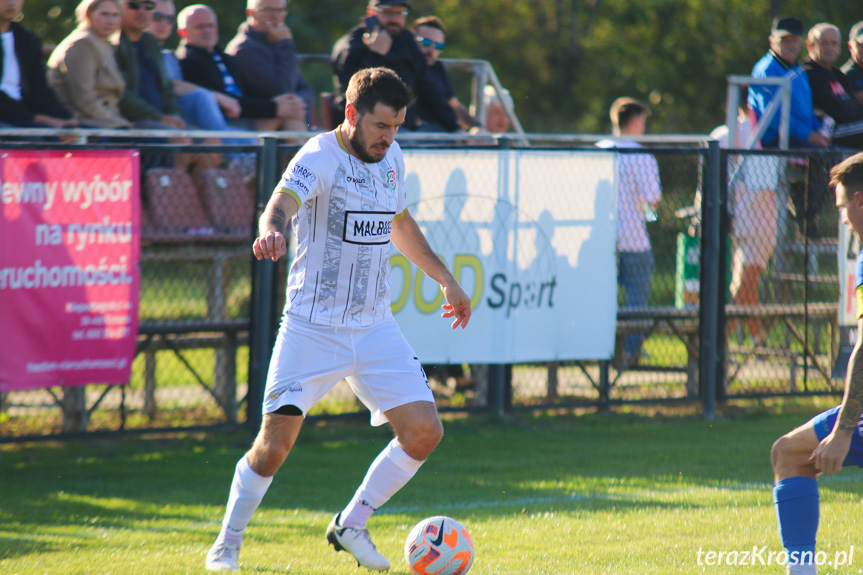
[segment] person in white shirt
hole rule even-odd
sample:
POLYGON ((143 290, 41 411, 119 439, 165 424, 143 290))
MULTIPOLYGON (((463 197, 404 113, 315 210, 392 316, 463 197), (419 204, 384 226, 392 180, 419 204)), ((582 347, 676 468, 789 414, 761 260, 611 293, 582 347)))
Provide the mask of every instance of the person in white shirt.
MULTIPOLYGON (((658 165, 653 155, 645 153, 636 154, 622 153, 618 161, 617 226, 618 284, 624 288, 625 296, 624 307, 646 308, 655 264, 646 223, 656 219, 656 208, 661 198, 661 187, 658 165)), ((618 98, 611 107, 610 114, 613 127, 613 135, 619 138, 643 136, 650 111, 646 105, 632 98, 618 98)), ((624 339, 625 364, 640 354, 644 336, 640 334, 630 334, 624 339)), ((606 139, 595 143, 599 148, 641 148, 640 143, 625 139, 606 139)))
MULTIPOLYGON (((758 304, 761 275, 767 268, 775 249, 777 237, 778 203, 777 194, 780 165, 779 157, 755 154, 729 156, 729 210, 732 216, 732 241, 733 251, 732 262, 731 297, 735 304, 753 306, 758 304)), ((746 147, 755 129, 756 121, 752 110, 740 109, 737 120, 737 148, 742 149, 746 147)), ((723 124, 712 131, 710 137, 718 140, 721 148, 729 148, 729 127, 723 124)), ((760 319, 752 318, 746 322, 753 340, 757 343, 761 337, 760 319)), ((755 142, 754 149, 761 149, 760 142, 755 142)), ((742 101, 747 101, 744 95, 742 101)))
POLYGON ((412 262, 441 285, 445 300, 443 318, 454 318, 452 327, 466 327, 471 315, 470 299, 435 253, 406 207, 404 159, 395 138, 411 100, 409 89, 391 69, 370 68, 359 71, 349 80, 345 122, 333 131, 316 136, 307 142, 290 163, 261 217, 259 236, 252 244, 255 258, 277 260, 286 255, 285 229, 290 218, 298 251, 289 273, 286 308, 269 369, 262 427, 251 449, 237 464, 222 528, 205 562, 209 570, 236 570, 243 532, 295 442, 307 411, 344 377, 370 412, 373 426, 389 422, 397 435, 374 461, 350 503, 330 521, 326 535, 337 551, 347 550, 363 567, 386 572, 391 564, 374 546, 365 525, 370 516, 411 479, 442 438, 442 427, 427 380, 417 357, 400 331, 391 312, 389 265, 390 241, 412 262))

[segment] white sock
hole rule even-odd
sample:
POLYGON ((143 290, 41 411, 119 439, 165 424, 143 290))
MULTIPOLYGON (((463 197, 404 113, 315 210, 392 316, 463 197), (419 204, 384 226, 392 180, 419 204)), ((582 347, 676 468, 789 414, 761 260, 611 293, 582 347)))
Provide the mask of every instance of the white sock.
POLYGON ((225 514, 221 529, 216 541, 224 544, 240 546, 243 533, 273 480, 273 477, 264 477, 259 475, 251 469, 247 457, 243 456, 239 461, 236 466, 225 514))
POLYGON ((372 463, 361 485, 356 492, 352 500, 341 513, 340 526, 358 529, 364 528, 369 517, 405 485, 415 474, 424 462, 416 460, 409 456, 394 438, 372 463))

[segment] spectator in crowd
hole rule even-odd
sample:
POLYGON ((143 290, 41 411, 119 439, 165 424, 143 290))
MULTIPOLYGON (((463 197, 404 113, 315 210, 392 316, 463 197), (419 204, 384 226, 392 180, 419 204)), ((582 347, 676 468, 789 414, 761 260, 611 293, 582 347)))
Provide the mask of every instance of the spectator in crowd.
MULTIPOLYGON (((812 93, 808 77, 798 63, 797 58, 801 48, 803 30, 801 20, 791 17, 778 17, 773 22, 769 40, 770 50, 754 66, 751 75, 756 78, 787 77, 792 79, 789 137, 789 146, 794 147, 829 147, 830 139, 817 132, 820 124, 813 110, 812 93)), ((760 120, 778 88, 774 86, 753 85, 749 91, 748 102, 760 120)), ((766 148, 778 147, 780 114, 776 113, 762 139, 762 145, 766 148)))
POLYGON ((345 89, 351 76, 360 69, 382 66, 394 70, 413 92, 416 102, 408 108, 404 128, 410 130, 420 130, 419 106, 423 108, 429 123, 435 127, 427 129, 457 132, 461 130, 456 114, 431 77, 428 66, 413 33, 404 28, 409 7, 405 0, 370 0, 367 9, 367 18, 349 31, 335 43, 331 57, 334 73, 334 82, 338 97, 337 105, 343 113, 344 107, 345 89))
MULTIPOLYGON (((734 303, 739 305, 754 306, 758 304, 760 280, 774 252, 777 238, 778 202, 776 192, 778 185, 779 157, 752 154, 731 156, 728 170, 729 192, 729 205, 732 218, 732 263, 731 296, 734 303)), ((754 132, 756 123, 754 114, 745 104, 740 107, 737 119, 737 148, 744 148, 754 132)), ((729 126, 723 124, 711 132, 710 137, 718 140, 721 148, 731 147, 729 126)), ((761 325, 759 319, 753 318, 746 321, 750 334, 756 343, 761 341, 761 325)), ((753 149, 760 149, 760 145, 757 141, 753 149)), ((695 204, 700 206, 700 197, 695 204)))
POLYGON ((852 87, 852 93, 859 101, 863 102, 863 21, 856 23, 851 29, 849 35, 848 45, 850 56, 849 60, 843 65, 841 69, 848 79, 852 87))
MULTIPOLYGON (((830 138, 818 132, 820 122, 814 111, 809 77, 796 60, 802 46, 803 27, 800 20, 792 17, 776 17, 773 22, 769 39, 770 49, 754 66, 751 75, 756 78, 786 77, 791 79, 791 93, 789 135, 789 146, 793 148, 830 147, 830 138)), ((805 176, 789 175, 791 204, 790 208, 801 233, 812 238, 820 237, 817 215, 828 195, 826 167, 820 156, 812 155, 809 159, 809 166, 804 168, 805 176)), ((753 84, 749 90, 748 102, 760 121, 779 87, 753 84)), ((781 114, 777 112, 773 117, 761 141, 764 148, 774 148, 779 146, 779 127, 781 114)))
POLYGON ((239 110, 238 117, 258 122, 257 128, 263 130, 275 129, 274 120, 280 125, 284 122, 291 122, 296 109, 293 103, 296 99, 295 94, 282 94, 273 98, 262 98, 245 95, 245 86, 238 80, 236 60, 218 47, 218 25, 216 13, 207 6, 198 4, 186 7, 180 13, 178 21, 178 32, 182 39, 176 53, 185 79, 205 87, 222 97, 228 98, 237 103, 239 110))
POLYGON ((504 89, 499 97, 495 88, 489 84, 484 87, 484 100, 486 111, 485 125, 487 130, 492 133, 504 133, 510 130, 511 121, 504 107, 504 101, 511 111, 514 109, 514 105, 513 100, 508 90, 504 89))
POLYGON ((159 42, 162 47, 163 64, 167 75, 172 80, 175 93, 178 97, 183 118, 187 125, 206 130, 233 130, 226 122, 226 118, 237 118, 240 113, 240 105, 236 98, 229 95, 204 89, 197 84, 184 80, 180 63, 173 51, 164 48, 165 44, 172 34, 177 20, 175 4, 170 0, 156 0, 156 6, 153 16, 153 20, 148 30, 159 42))
POLYGON ((126 82, 126 90, 120 102, 120 112, 138 128, 147 129, 183 129, 187 126, 182 118, 179 103, 173 88, 173 83, 165 71, 159 43, 154 36, 146 31, 152 21, 152 16, 156 6, 154 0, 125 0, 120 36, 118 40, 116 54, 117 62, 126 82))
MULTIPOLYGON (((459 101, 451 84, 447 70, 439 58, 445 47, 446 35, 446 27, 440 19, 434 16, 426 16, 416 20, 411 28, 420 49, 429 68, 430 80, 436 84, 440 93, 455 112, 460 126, 471 133, 485 132, 480 121, 471 115, 467 107, 459 101)), ((433 115, 423 102, 418 102, 418 113, 421 122, 440 131, 433 119, 433 115)))
POLYGON ((119 32, 122 14, 121 0, 83 0, 76 9, 77 28, 56 47, 48 61, 48 80, 61 102, 71 110, 77 118, 90 126, 107 129, 129 128, 132 124, 120 114, 119 103, 125 91, 125 81, 118 67, 109 38, 119 32))
POLYGON ((291 131, 303 131, 312 126, 312 118, 314 91, 312 87, 305 79, 299 67, 292 33, 285 23, 287 12, 287 0, 248 0, 246 11, 247 19, 239 28, 237 34, 227 45, 225 52, 234 57, 236 78, 245 95, 263 100, 276 100, 280 108, 277 118, 270 120, 268 129, 281 129, 291 131))
POLYGON ((835 131, 831 142, 835 145, 854 148, 863 148, 863 104, 853 96, 854 89, 843 72, 833 65, 838 58, 841 50, 841 33, 836 26, 826 23, 821 23, 812 27, 808 33, 807 46, 809 57, 802 65, 807 74, 812 91, 813 105, 817 113, 828 116, 835 121, 835 131))
POLYGON ((43 51, 41 41, 32 31, 15 21, 21 12, 24 0, 4 0, 0 5, 0 124, 7 126, 41 128, 64 128, 77 126, 78 122, 73 116, 72 112, 62 105, 46 81, 46 73, 42 58, 43 51))
MULTIPOLYGON (((646 223, 656 219, 656 208, 661 198, 661 186, 657 161, 651 154, 640 153, 636 154, 621 154, 619 159, 617 213, 618 284, 624 288, 625 294, 624 306, 642 308, 648 307, 648 298, 655 264, 646 223)), ((644 135, 650 109, 640 101, 630 98, 619 98, 611 105, 610 114, 613 127, 613 135, 621 139, 608 139, 597 142, 596 146, 602 148, 641 148, 640 143, 626 138, 636 138, 644 135)), ((642 354, 641 347, 644 337, 640 334, 630 334, 624 339, 625 365, 630 365, 642 354)))

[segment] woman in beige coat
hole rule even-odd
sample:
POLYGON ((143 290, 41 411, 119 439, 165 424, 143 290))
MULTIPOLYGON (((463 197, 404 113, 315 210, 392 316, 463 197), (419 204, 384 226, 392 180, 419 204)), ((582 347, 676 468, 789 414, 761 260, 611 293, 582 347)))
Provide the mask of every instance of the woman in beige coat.
POLYGON ((107 40, 120 29, 122 14, 122 7, 118 0, 83 0, 76 9, 78 27, 58 45, 48 60, 48 80, 61 102, 73 111, 82 124, 100 128, 127 128, 132 125, 120 113, 118 104, 124 93, 125 82, 116 62, 114 48, 107 40))

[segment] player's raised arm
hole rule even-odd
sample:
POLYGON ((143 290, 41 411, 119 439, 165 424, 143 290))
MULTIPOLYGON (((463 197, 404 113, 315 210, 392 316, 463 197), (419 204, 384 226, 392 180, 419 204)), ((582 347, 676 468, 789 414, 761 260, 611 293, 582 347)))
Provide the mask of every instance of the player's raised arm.
POLYGON ((441 260, 432 250, 420 228, 406 208, 403 213, 393 221, 391 239, 400 252, 416 265, 428 276, 440 285, 447 303, 442 306, 444 310, 442 317, 446 318, 455 317, 452 327, 454 329, 460 326, 465 329, 471 316, 471 306, 470 299, 441 260))
POLYGON ((287 225, 291 218, 299 209, 296 199, 291 195, 276 190, 271 197, 259 221, 259 234, 253 244, 253 252, 256 259, 261 260, 267 258, 274 262, 287 253, 287 243, 285 237, 287 225))

